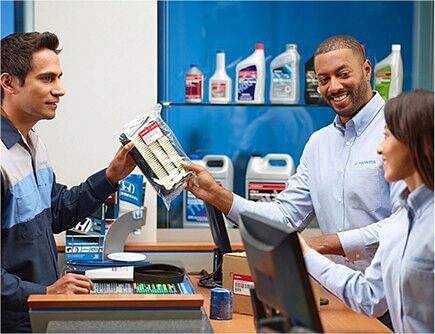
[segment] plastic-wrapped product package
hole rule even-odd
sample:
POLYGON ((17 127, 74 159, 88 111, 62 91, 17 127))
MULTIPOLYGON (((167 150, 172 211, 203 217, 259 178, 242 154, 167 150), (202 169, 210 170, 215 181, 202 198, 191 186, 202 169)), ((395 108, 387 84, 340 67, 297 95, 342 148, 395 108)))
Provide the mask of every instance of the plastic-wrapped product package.
POLYGON ((192 172, 186 170, 181 166, 181 161, 190 161, 172 131, 160 116, 161 106, 162 105, 158 104, 148 112, 140 114, 133 120, 124 126, 124 128, 119 134, 119 140, 124 145, 130 142, 134 142, 134 147, 130 152, 140 169, 161 198, 169 211, 171 201, 177 197, 183 190, 183 185, 192 172))

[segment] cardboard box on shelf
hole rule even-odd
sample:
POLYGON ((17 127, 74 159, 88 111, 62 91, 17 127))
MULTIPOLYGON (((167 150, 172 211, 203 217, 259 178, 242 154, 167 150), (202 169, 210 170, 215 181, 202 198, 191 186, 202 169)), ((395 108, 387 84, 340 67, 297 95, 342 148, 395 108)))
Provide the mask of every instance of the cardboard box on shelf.
MULTIPOLYGON (((223 259, 223 287, 230 289, 233 293, 233 312, 238 313, 253 315, 250 293, 250 289, 255 287, 254 285, 247 259, 246 252, 241 252, 239 253, 225 253, 223 259)), ((310 283, 311 283, 315 301, 318 310, 320 306, 320 289, 318 285, 314 280, 310 279, 310 283)))

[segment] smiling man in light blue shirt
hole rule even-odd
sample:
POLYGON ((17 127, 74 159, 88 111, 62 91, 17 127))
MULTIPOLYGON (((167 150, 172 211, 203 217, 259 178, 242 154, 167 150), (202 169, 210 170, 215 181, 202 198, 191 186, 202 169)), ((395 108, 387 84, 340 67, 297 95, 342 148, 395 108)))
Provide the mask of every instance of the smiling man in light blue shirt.
POLYGON ((350 36, 333 36, 320 44, 315 53, 315 69, 319 84, 319 90, 326 102, 333 108, 337 115, 333 124, 314 132, 306 145, 296 173, 289 178, 286 189, 271 203, 262 203, 249 201, 218 186, 204 168, 193 164, 185 164, 197 174, 186 186, 194 195, 214 205, 226 214, 231 221, 238 222, 240 212, 246 211, 253 212, 295 227, 301 232, 316 216, 320 228, 324 236, 307 240, 312 247, 323 253, 345 255, 346 259, 335 259, 357 269, 363 269, 368 266, 378 244, 378 236, 381 225, 375 223, 391 215, 394 201, 398 196, 400 184, 394 189, 384 180, 382 160, 376 153, 376 148, 382 138, 384 122, 383 110, 384 102, 380 95, 372 91, 370 82, 371 74, 371 64, 365 57, 360 43, 350 36), (353 266, 348 260, 354 261, 353 266))

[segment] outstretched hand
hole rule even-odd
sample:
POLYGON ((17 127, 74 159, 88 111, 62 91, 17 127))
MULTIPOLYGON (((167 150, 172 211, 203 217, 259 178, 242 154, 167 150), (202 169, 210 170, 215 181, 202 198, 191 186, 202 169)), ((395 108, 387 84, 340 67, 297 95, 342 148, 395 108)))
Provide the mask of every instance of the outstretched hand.
POLYGON ((68 273, 52 284, 52 285, 48 286, 46 290, 47 294, 88 294, 93 288, 93 284, 91 280, 87 276, 73 273, 68 273))
POLYGON ((187 170, 193 171, 194 173, 188 180, 185 188, 200 199, 215 206, 225 214, 227 214, 231 207, 233 199, 233 194, 216 183, 210 173, 203 166, 189 162, 182 162, 183 167, 187 170))
POLYGON ((124 178, 130 174, 136 166, 136 163, 132 157, 128 154, 135 145, 131 142, 120 147, 112 161, 110 163, 106 170, 106 176, 110 183, 114 185, 120 180, 124 178))
POLYGON ((183 167, 187 170, 193 171, 194 173, 188 180, 186 185, 186 189, 199 198, 207 202, 210 200, 213 195, 213 192, 217 190, 216 187, 219 187, 213 178, 207 170, 203 166, 189 162, 182 162, 183 167))

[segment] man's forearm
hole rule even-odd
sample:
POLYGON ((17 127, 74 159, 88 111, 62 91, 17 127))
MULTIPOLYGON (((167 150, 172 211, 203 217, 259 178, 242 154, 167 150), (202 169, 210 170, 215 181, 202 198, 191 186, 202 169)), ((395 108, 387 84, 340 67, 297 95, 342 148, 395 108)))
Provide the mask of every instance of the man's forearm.
POLYGON ((210 200, 210 204, 212 204, 226 215, 228 214, 232 206, 233 200, 233 193, 224 188, 220 187, 217 191, 212 193, 212 199, 210 200))
POLYGON ((306 243, 312 248, 318 252, 322 254, 338 255, 345 256, 344 251, 341 244, 337 234, 331 234, 329 235, 324 235, 316 237, 305 238, 306 243))

